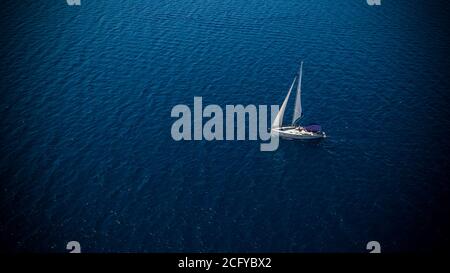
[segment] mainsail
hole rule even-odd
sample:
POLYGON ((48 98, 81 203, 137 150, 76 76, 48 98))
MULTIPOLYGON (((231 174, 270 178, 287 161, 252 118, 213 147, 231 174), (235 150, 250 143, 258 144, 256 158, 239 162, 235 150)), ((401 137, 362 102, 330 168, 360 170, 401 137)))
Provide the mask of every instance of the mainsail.
POLYGON ((295 77, 293 82, 292 83, 288 93, 277 115, 274 120, 274 121, 271 127, 274 128, 281 128, 284 114, 285 109, 292 90, 295 82, 296 81, 296 77, 295 77))
POLYGON ((295 125, 295 123, 302 115, 301 96, 301 88, 302 74, 302 70, 303 62, 301 62, 301 64, 299 74, 299 79, 297 87, 297 92, 296 96, 295 103, 293 118, 292 125, 295 125))

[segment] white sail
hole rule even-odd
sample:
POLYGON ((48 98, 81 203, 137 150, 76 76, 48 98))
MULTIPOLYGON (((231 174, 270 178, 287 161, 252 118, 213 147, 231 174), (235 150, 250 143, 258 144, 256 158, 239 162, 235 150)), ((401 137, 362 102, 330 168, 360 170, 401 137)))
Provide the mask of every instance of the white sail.
POLYGON ((295 77, 293 82, 292 83, 288 93, 277 115, 274 120, 273 124, 272 124, 271 128, 281 128, 284 114, 285 109, 292 90, 295 82, 296 81, 296 77, 295 77))
POLYGON ((297 92, 296 96, 295 103, 293 118, 292 125, 300 118, 302 114, 301 95, 301 88, 302 74, 302 70, 303 62, 301 62, 301 64, 299 74, 299 79, 297 87, 297 92))

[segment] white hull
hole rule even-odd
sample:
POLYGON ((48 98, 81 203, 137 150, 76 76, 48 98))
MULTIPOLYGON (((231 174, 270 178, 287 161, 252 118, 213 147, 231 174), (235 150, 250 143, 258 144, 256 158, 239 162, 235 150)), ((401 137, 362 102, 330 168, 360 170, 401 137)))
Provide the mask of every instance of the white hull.
POLYGON ((284 127, 271 129, 271 133, 273 133, 277 134, 281 137, 287 139, 309 140, 325 138, 326 136, 324 132, 309 132, 305 130, 304 131, 301 127, 287 126, 288 127, 284 127))

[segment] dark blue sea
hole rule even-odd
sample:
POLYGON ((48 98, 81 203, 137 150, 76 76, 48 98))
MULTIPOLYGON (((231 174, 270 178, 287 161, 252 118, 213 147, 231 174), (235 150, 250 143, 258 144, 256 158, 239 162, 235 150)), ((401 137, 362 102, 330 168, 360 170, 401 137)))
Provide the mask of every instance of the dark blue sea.
MULTIPOLYGON (((368 241, 379 241, 383 252, 443 250, 450 244, 450 192, 449 177, 450 93, 449 26, 450 9, 445 1, 382 1, 380 6, 369 6, 365 0, 340 1, 334 0, 185 0, 157 1, 81 0, 81 6, 68 6, 65 0, 39 1, 2 1, 1 15, 0 86, 0 247, 3 252, 66 252, 67 241, 79 241, 83 252, 364 252, 368 241), (171 136, 171 109, 178 104, 193 106, 193 96, 202 96, 204 105, 266 105, 281 104, 298 69, 300 61, 304 61, 302 97, 305 123, 320 123, 329 137, 319 142, 282 141, 276 152, 260 152, 260 141, 174 141, 171 136)), ((290 119, 291 104, 286 119, 290 119)))

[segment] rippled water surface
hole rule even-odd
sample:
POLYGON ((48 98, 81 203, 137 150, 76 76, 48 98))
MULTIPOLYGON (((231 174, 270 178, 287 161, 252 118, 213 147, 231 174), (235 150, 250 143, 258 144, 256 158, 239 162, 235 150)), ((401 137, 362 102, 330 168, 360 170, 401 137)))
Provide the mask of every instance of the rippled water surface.
POLYGON ((1 179, 0 228, 1 250, 64 252, 67 241, 78 240, 86 252, 232 251, 255 252, 277 251, 288 252, 365 252, 367 241, 378 240, 384 251, 423 251, 443 248, 448 244, 449 190, 448 180, 449 90, 449 30, 445 23, 450 13, 443 1, 382 1, 382 6, 370 7, 363 1, 301 0, 107 1, 82 1, 81 7, 72 7, 61 1, 10 1, 2 6, 1 16, 0 171, 1 179), (172 107, 180 103, 193 106, 193 96, 203 96, 203 104, 281 104, 301 60, 305 61, 303 79, 303 104, 306 122, 319 122, 330 137, 318 143, 282 141, 278 150, 271 153, 260 152, 258 141, 173 141, 170 134, 172 107))

